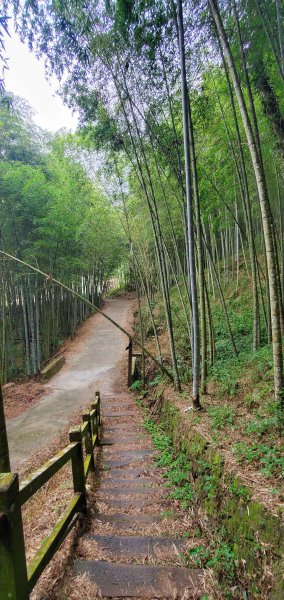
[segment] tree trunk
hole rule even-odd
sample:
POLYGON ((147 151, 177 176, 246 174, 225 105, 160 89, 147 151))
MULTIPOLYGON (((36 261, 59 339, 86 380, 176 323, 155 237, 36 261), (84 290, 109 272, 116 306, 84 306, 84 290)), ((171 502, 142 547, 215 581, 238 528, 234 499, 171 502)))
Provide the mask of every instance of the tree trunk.
POLYGON ((199 325, 199 317, 196 278, 193 217, 193 194, 191 178, 190 161, 189 122, 188 92, 186 78, 184 38, 182 0, 178 0, 178 19, 179 41, 180 66, 181 72, 182 103, 183 123, 183 130, 185 161, 186 190, 187 208, 187 227, 188 241, 190 292, 191 292, 192 314, 192 327, 193 331, 192 346, 192 394, 193 404, 196 408, 200 408, 199 393, 200 354, 199 325))
POLYGON ((232 79, 235 92, 237 98, 250 152, 257 186, 262 218, 265 247, 267 259, 269 286, 269 292, 271 308, 272 341, 274 368, 274 377, 275 397, 283 409, 283 387, 284 383, 283 372, 283 361, 282 344, 280 322, 280 311, 279 296, 277 283, 277 269, 274 251, 273 236, 271 214, 265 180, 250 121, 249 120, 243 94, 234 61, 224 28, 216 0, 209 0, 210 8, 223 49, 224 53, 232 79))

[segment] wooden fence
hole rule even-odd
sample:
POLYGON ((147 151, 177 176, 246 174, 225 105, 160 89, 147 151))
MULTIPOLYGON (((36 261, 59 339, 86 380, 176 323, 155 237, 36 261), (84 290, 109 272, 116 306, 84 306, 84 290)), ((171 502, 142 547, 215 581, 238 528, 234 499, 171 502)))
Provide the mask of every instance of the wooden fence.
POLYGON ((41 574, 61 545, 67 535, 76 523, 81 513, 86 511, 86 482, 89 472, 95 469, 94 452, 94 447, 100 444, 100 393, 96 391, 95 400, 91 405, 91 409, 83 415, 83 425, 72 428, 69 433, 69 445, 67 446, 40 468, 31 474, 20 483, 18 474, 0 474, 0 600, 28 600, 30 594, 41 574), (74 493, 66 509, 48 537, 43 542, 31 561, 27 566, 26 561, 22 517, 22 506, 56 474, 68 461, 71 461, 74 493))
POLYGON ((132 383, 138 378, 139 371, 141 367, 141 357, 142 357, 141 353, 134 353, 133 350, 133 343, 131 339, 129 339, 129 344, 127 348, 125 349, 128 349, 128 387, 131 387, 132 383))

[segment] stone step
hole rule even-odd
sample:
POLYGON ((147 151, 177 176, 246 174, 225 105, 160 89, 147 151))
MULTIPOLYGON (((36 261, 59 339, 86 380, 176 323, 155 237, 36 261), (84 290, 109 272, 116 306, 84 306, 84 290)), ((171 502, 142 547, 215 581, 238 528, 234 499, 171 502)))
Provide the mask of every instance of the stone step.
POLYGON ((146 470, 145 467, 130 467, 126 468, 126 469, 119 465, 120 466, 114 467, 113 465, 109 465, 106 463, 104 463, 104 470, 109 474, 114 477, 123 477, 127 478, 127 480, 131 481, 130 477, 131 478, 135 478, 149 475, 149 470, 146 470))
POLYGON ((145 515, 141 514, 135 515, 130 515, 121 513, 117 513, 112 515, 97 513, 94 520, 94 527, 96 527, 96 521, 105 524, 110 524, 115 526, 117 532, 120 533, 131 531, 130 530, 137 534, 147 528, 153 526, 161 521, 161 515, 145 515))
POLYGON ((156 487, 156 484, 164 482, 157 477, 139 477, 130 479, 117 477, 111 477, 107 479, 101 479, 100 484, 100 489, 106 489, 110 487, 128 487, 132 489, 136 487, 140 488, 144 487, 147 489, 151 489, 151 487, 156 487))
POLYGON ((98 587, 102 596, 108 598, 144 598, 181 599, 182 597, 191 598, 195 600, 200 599, 204 593, 203 588, 203 581, 204 571, 200 569, 190 569, 179 567, 168 567, 147 565, 119 564, 103 561, 76 560, 75 565, 75 573, 80 574, 87 573, 90 578, 98 587))
POLYGON ((137 439, 137 436, 131 436, 127 437, 122 434, 121 436, 105 437, 101 440, 101 445, 106 446, 118 446, 124 449, 125 445, 134 445, 139 447, 143 441, 142 439, 137 439))
POLYGON ((101 401, 101 407, 108 407, 115 408, 119 407, 123 408, 132 409, 133 411, 133 404, 131 401, 127 400, 105 399, 101 401))
POLYGON ((103 411, 103 418, 117 418, 124 417, 137 417, 138 415, 138 413, 133 411, 126 411, 128 412, 123 412, 105 413, 103 411))
POLYGON ((103 503, 107 505, 109 509, 116 509, 124 511, 135 510, 139 509, 146 508, 156 505, 161 505, 163 509, 171 507, 173 501, 159 497, 154 498, 144 498, 146 497, 139 498, 133 497, 135 498, 120 497, 122 498, 108 498, 104 496, 97 499, 98 503, 103 503))
POLYGON ((115 413, 119 411, 124 413, 129 411, 133 413, 134 411, 132 406, 128 404, 116 404, 112 403, 112 404, 109 403, 107 404, 102 405, 102 412, 105 414, 111 414, 115 413))
POLYGON ((101 462, 108 461, 110 457, 111 459, 123 460, 142 459, 146 456, 157 456, 157 451, 151 449, 145 448, 147 449, 141 449, 141 443, 137 449, 132 447, 128 449, 126 448, 122 449, 113 445, 104 448, 104 454, 101 462))
POLYGON ((133 535, 129 536, 106 535, 101 535, 85 534, 83 537, 90 541, 94 541, 101 551, 106 551, 108 555, 111 559, 122 558, 140 561, 138 560, 149 558, 165 558, 169 559, 184 551, 187 542, 183 539, 149 536, 137 536, 133 535))
POLYGON ((143 461, 144 458, 150 456, 155 456, 156 452, 152 450, 138 450, 140 451, 131 450, 127 452, 119 453, 119 458, 109 458, 113 453, 117 453, 114 448, 113 452, 104 453, 105 458, 102 462, 103 466, 107 468, 114 467, 122 467, 133 463, 134 462, 143 461))
POLYGON ((100 487, 97 491, 96 496, 97 500, 102 501, 108 502, 109 499, 115 497, 113 498, 128 496, 141 495, 146 496, 145 501, 147 501, 147 496, 151 497, 152 493, 160 496, 159 497, 165 496, 166 492, 164 488, 160 487, 154 487, 150 488, 144 487, 131 487, 122 486, 118 487, 112 487, 102 488, 100 487))
POLYGON ((107 437, 111 437, 120 440, 124 438, 125 437, 126 439, 131 438, 135 438, 139 440, 146 439, 146 437, 149 441, 149 446, 151 443, 148 436, 143 431, 136 429, 132 430, 125 430, 125 428, 121 427, 121 429, 118 425, 118 427, 114 429, 108 428, 104 430, 104 436, 107 437))
POLYGON ((130 435, 135 435, 136 430, 137 431, 144 432, 145 434, 145 431, 140 422, 141 421, 133 421, 132 419, 131 425, 131 429, 129 423, 125 422, 119 423, 116 422, 111 424, 105 423, 104 427, 104 431, 106 432, 111 431, 115 431, 123 429, 127 429, 127 434, 130 435))

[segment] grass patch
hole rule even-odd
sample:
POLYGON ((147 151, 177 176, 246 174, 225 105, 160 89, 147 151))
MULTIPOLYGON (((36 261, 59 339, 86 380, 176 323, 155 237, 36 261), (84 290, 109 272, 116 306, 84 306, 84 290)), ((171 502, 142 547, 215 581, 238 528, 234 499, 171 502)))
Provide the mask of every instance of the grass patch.
POLYGON ((248 463, 258 463, 260 472, 264 474, 268 478, 272 476, 284 476, 284 443, 279 447, 258 442, 248 445, 245 442, 241 441, 235 444, 232 450, 239 461, 244 461, 248 463))
POLYGON ((208 414, 211 418, 211 428, 214 430, 218 429, 223 429, 228 426, 233 426, 235 419, 235 413, 234 409, 230 406, 208 407, 208 414))
MULTIPOLYGON (((156 465, 163 469, 163 475, 166 480, 165 486, 170 488, 170 497, 178 501, 182 509, 186 510, 197 503, 194 488, 189 480, 190 476, 191 464, 186 455, 182 451, 176 452, 173 447, 171 437, 165 430, 165 424, 156 422, 149 418, 147 409, 138 402, 144 413, 144 426, 151 436, 154 446, 159 451, 159 455, 156 459, 156 465)), ((237 583, 236 574, 236 567, 237 563, 233 548, 225 539, 222 530, 215 528, 211 531, 209 543, 204 544, 204 532, 200 527, 192 532, 184 531, 183 538, 193 538, 194 546, 181 554, 185 566, 193 568, 211 568, 217 577, 222 589, 223 598, 233 598, 228 591, 228 587, 237 583)), ((172 515, 172 510, 162 514, 167 517, 172 515)))

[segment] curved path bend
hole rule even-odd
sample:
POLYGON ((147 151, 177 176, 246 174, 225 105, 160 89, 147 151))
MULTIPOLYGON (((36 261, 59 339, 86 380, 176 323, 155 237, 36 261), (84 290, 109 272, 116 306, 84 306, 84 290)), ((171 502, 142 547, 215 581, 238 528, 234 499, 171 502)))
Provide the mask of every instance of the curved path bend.
MULTIPOLYGON (((72 344, 71 352, 67 353, 66 363, 60 372, 52 378, 51 382, 44 385, 46 392, 41 399, 22 414, 7 421, 8 439, 12 469, 18 468, 38 449, 52 440, 68 422, 71 415, 82 407, 94 397, 94 390, 100 389, 105 397, 114 395, 117 391, 116 387, 120 372, 119 363, 124 356, 128 340, 122 332, 110 323, 101 314, 97 314, 89 320, 87 332, 76 338, 72 344)), ((126 328, 134 301, 128 297, 118 297, 105 301, 104 310, 108 315, 122 326, 126 328)))

